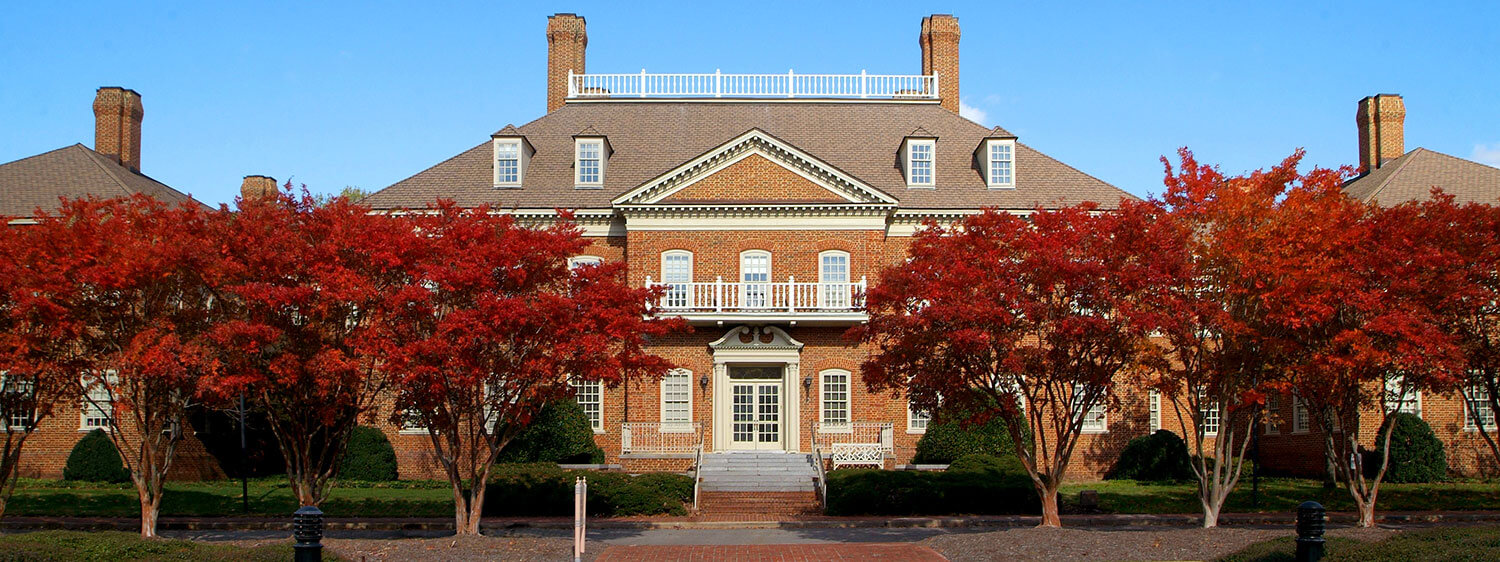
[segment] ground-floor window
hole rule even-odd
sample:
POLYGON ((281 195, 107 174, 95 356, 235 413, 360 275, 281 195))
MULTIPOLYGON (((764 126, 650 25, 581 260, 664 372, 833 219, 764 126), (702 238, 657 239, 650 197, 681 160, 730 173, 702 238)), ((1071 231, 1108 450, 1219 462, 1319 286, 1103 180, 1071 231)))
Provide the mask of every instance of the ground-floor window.
POLYGON ((1148 423, 1148 427, 1149 433, 1154 433, 1162 429, 1161 414, 1161 396, 1159 392, 1155 390, 1150 390, 1148 394, 1148 406, 1149 410, 1148 423))
POLYGON ((1465 429, 1472 430, 1484 429, 1489 431, 1495 427, 1495 419, 1494 412, 1490 405, 1489 394, 1484 387, 1475 385, 1465 390, 1466 405, 1464 414, 1465 422, 1465 429))
POLYGON ((35 407, 33 392, 33 382, 15 377, 0 375, 0 428, 10 431, 23 431, 29 429, 32 423, 35 407))
POLYGON ((1216 436, 1220 429, 1221 415, 1221 409, 1218 401, 1209 401, 1206 390, 1200 389, 1198 393, 1198 405, 1202 422, 1204 435, 1209 437, 1216 436))
POLYGON ((829 369, 821 372, 821 409, 820 421, 824 427, 846 425, 850 422, 849 405, 849 372, 841 369, 829 369))
POLYGON ((1279 397, 1275 394, 1269 394, 1266 399, 1265 412, 1265 433, 1269 435, 1278 433, 1279 429, 1277 423, 1279 412, 1279 397))
MULTIPOLYGON (((1105 401, 1101 395, 1086 411, 1080 411, 1078 415, 1082 416, 1081 429, 1082 433, 1102 433, 1107 431, 1107 417, 1105 401)), ((1081 410, 1082 403, 1087 393, 1087 388, 1083 385, 1075 385, 1073 398, 1076 410, 1081 410)))
POLYGON ((1391 374, 1385 378, 1385 391, 1384 402, 1386 411, 1406 413, 1420 416, 1420 395, 1419 391, 1406 385, 1405 376, 1400 374, 1391 374))
POLYGON ((116 383, 116 377, 111 372, 101 381, 97 376, 85 375, 82 380, 85 389, 85 396, 81 403, 81 430, 91 430, 97 428, 109 429, 111 418, 113 414, 113 398, 109 383, 116 383))
POLYGON ((1305 433, 1309 431, 1310 425, 1308 409, 1305 402, 1299 397, 1293 396, 1293 433, 1305 433))
POLYGON ((691 406, 691 386, 692 372, 677 368, 663 377, 661 388, 662 401, 661 422, 664 426, 685 426, 691 423, 692 419, 691 406))
POLYGON ((581 406, 594 432, 603 432, 602 405, 602 381, 575 381, 573 384, 577 403, 581 406))
POLYGON ((917 409, 908 401, 908 412, 907 429, 909 433, 925 433, 931 419, 931 414, 927 411, 917 409))

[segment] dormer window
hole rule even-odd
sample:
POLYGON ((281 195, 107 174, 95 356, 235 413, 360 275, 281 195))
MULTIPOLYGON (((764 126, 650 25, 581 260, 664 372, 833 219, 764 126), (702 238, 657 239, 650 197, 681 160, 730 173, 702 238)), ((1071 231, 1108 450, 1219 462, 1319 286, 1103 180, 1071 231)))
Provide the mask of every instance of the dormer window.
POLYGON ((527 141, 514 126, 508 125, 503 129, 492 136, 493 164, 493 185, 498 188, 517 188, 522 187, 527 167, 529 166, 529 158, 534 151, 527 141))
POLYGON ((935 138, 916 138, 908 137, 904 144, 905 146, 904 154, 906 178, 908 187, 935 187, 935 138))
POLYGON ((982 152, 984 157, 983 162, 988 187, 996 189, 1009 188, 1015 188, 1015 139, 990 139, 985 141, 982 152))
POLYGON ((607 165, 607 143, 603 137, 575 137, 575 183, 577 187, 588 188, 597 188, 602 187, 607 165))

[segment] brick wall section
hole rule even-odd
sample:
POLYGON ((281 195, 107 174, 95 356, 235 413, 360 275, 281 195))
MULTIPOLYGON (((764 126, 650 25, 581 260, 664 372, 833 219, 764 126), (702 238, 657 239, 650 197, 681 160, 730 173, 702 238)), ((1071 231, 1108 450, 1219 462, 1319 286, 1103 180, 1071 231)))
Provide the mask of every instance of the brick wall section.
POLYGON ((734 201, 760 201, 847 202, 844 198, 813 182, 791 170, 758 154, 751 155, 665 198, 668 202, 734 201))
MULTIPOLYGON (((60 479, 68 457, 75 445, 89 431, 81 430, 81 399, 72 401, 65 401, 54 406, 54 413, 41 422, 27 441, 22 452, 18 473, 20 477, 33 478, 60 479)), ((173 463, 169 470, 169 478, 176 480, 210 480, 224 478, 224 471, 193 434, 191 427, 184 427, 185 432, 175 451, 173 463)))

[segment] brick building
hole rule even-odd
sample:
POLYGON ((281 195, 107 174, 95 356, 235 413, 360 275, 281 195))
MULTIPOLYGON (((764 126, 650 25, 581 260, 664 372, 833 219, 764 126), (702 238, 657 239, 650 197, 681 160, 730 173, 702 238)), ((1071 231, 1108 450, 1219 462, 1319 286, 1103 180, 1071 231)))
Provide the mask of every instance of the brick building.
MULTIPOLYGON (((557 208, 572 210, 593 246, 574 261, 624 260, 631 284, 668 286, 659 312, 687 319, 694 331, 654 343, 655 350, 681 367, 661 381, 640 381, 616 388, 582 387, 578 392, 610 463, 633 469, 687 469, 699 445, 710 456, 728 451, 810 452, 814 442, 889 468, 909 463, 928 416, 909 410, 903 397, 866 392, 859 369, 869 349, 843 339, 845 330, 866 320, 856 297, 882 267, 902 261, 910 237, 923 220, 949 221, 991 207, 1018 213, 1091 201, 1108 210, 1131 195, 1027 146, 1002 127, 986 128, 959 115, 959 20, 946 14, 923 18, 919 34, 920 75, 593 74, 585 72, 586 29, 583 17, 560 13, 548 19, 547 114, 522 126, 506 125, 468 150, 364 199, 378 211, 423 207, 440 197, 468 206, 486 204, 539 224, 554 219, 557 208)), ((1095 414, 1072 472, 1078 478, 1098 478, 1126 441, 1148 431, 1145 396, 1127 395, 1119 410, 1095 414)), ((407 475, 423 474, 429 464, 425 434, 388 427, 407 475)))
MULTIPOLYGON (((55 213, 61 200, 92 196, 100 198, 121 197, 144 194, 170 204, 192 203, 192 197, 141 173, 142 124, 144 111, 141 95, 133 90, 117 87, 100 87, 92 104, 95 120, 95 141, 93 149, 76 144, 0 165, 0 217, 5 217, 12 227, 22 228, 33 223, 40 212, 55 213)), ((51 416, 43 419, 26 442, 19 471, 19 476, 35 478, 60 478, 69 453, 83 435, 96 428, 106 428, 105 418, 110 412, 90 406, 81 398, 56 405, 51 416)), ((223 471, 193 431, 188 431, 178 449, 170 475, 182 479, 211 479, 223 477, 223 471)), ((10 416, 4 416, 0 424, 10 423, 10 416)))
MULTIPOLYGON (((1364 202, 1387 206, 1427 199, 1435 186, 1454 196, 1457 203, 1475 202, 1493 204, 1500 200, 1500 169, 1419 147, 1407 152, 1404 140, 1405 103, 1400 95, 1382 94, 1361 99, 1357 105, 1356 118, 1360 176, 1345 184, 1345 193, 1364 202)), ((1486 429, 1495 431, 1495 419, 1483 390, 1438 394, 1402 390, 1399 378, 1390 379, 1383 392, 1385 407, 1421 415, 1444 444, 1451 472, 1464 475, 1495 475, 1496 467, 1493 455, 1480 434, 1473 412, 1477 409, 1486 429), (1466 396, 1474 402, 1472 409, 1465 405, 1466 396)), ((1292 395, 1273 397, 1270 407, 1273 421, 1265 427, 1261 442, 1262 465, 1271 470, 1304 475, 1325 474, 1324 435, 1308 417, 1307 411, 1292 395)), ((1384 416, 1374 409, 1360 416, 1362 445, 1371 449, 1384 416)))

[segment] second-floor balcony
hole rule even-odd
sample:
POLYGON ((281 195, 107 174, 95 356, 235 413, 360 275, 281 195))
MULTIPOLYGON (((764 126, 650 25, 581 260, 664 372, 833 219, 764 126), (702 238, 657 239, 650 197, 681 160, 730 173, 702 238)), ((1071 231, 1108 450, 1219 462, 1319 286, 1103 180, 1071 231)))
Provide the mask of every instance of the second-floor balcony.
POLYGON ((671 283, 654 281, 648 277, 646 287, 662 287, 665 291, 653 307, 661 315, 678 316, 697 324, 743 321, 763 321, 801 323, 813 325, 832 325, 862 322, 868 318, 863 309, 863 296, 867 287, 865 278, 852 282, 798 282, 793 277, 784 282, 743 282, 727 281, 671 283))

